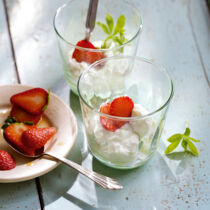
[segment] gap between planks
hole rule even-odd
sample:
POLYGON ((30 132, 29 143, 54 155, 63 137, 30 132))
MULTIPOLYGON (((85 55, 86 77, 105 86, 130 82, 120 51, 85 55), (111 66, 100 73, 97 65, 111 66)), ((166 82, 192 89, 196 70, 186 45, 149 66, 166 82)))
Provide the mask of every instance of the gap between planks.
MULTIPOLYGON (((6 2, 6 0, 3 0, 3 4, 6 18, 7 27, 9 36, 10 46, 11 48, 13 61, 15 69, 17 79, 17 83, 20 84, 21 84, 21 81, 17 65, 15 52, 14 47, 12 36, 11 34, 9 18, 8 10, 6 2)), ((35 182, 38 195, 40 206, 41 210, 44 210, 45 209, 44 205, 44 201, 42 192, 42 188, 41 186, 39 177, 37 178, 35 178, 35 182)))
POLYGON ((203 58, 201 54, 200 46, 199 46, 197 38, 195 33, 193 24, 191 16, 192 15, 191 11, 190 2, 192 2, 188 0, 187 9, 187 16, 189 21, 192 34, 196 47, 200 61, 203 71, 205 79, 207 83, 208 87, 210 87, 210 83, 207 73, 207 69, 206 71, 205 65, 203 61, 203 58))

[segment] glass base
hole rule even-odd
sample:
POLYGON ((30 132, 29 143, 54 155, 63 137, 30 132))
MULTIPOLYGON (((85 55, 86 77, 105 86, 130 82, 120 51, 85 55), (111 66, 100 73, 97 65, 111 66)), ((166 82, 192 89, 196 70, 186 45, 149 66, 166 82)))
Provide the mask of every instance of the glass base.
POLYGON ((148 160, 152 158, 155 153, 155 151, 148 156, 144 161, 131 163, 128 165, 124 164, 126 165, 123 165, 115 164, 109 161, 106 161, 92 152, 90 147, 89 146, 89 150, 94 157, 100 162, 109 167, 116 169, 127 170, 136 168, 141 166, 145 164, 148 160))

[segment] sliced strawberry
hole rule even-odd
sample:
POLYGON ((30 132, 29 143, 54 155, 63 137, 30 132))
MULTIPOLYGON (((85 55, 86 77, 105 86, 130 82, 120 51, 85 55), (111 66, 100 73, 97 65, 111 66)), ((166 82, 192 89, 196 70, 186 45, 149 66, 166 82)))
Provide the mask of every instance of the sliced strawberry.
POLYGON ((32 155, 32 157, 35 153, 34 149, 26 147, 23 143, 21 137, 22 139, 22 133, 26 130, 33 127, 34 126, 30 126, 23 123, 16 123, 9 125, 4 131, 4 136, 6 140, 10 142, 12 146, 13 146, 18 150, 21 152, 25 153, 23 154, 32 155))
POLYGON ((22 109, 16 105, 13 105, 10 115, 12 116, 10 117, 14 117, 18 120, 16 121, 23 122, 33 122, 33 124, 37 124, 39 121, 41 117, 41 114, 37 115, 33 115, 26 112, 22 109))
MULTIPOLYGON (((75 49, 73 53, 72 58, 73 58, 78 62, 82 62, 82 61, 92 64, 90 63, 94 63, 94 62, 102 59, 105 58, 104 54, 101 52, 91 52, 87 50, 83 49, 85 50, 79 49, 75 49)), ((75 45, 83 48, 96 49, 97 49, 92 43, 87 40, 82 40, 80 41, 75 45)))
MULTIPOLYGON (((127 96, 124 96, 116 98, 112 101, 110 108, 110 114, 114 116, 123 117, 131 117, 133 108, 134 108, 134 104, 132 100, 132 99, 127 96)), ((126 121, 121 120, 116 120, 115 123, 116 127, 120 128, 121 127, 128 122, 126 121)))
MULTIPOLYGON (((110 118, 100 116, 100 121, 103 127, 108 130, 113 132, 118 128, 115 124, 114 120, 108 119, 110 118)), ((111 105, 110 103, 107 103, 103 104, 100 108, 100 112, 104 113, 105 114, 110 114, 110 109, 111 105)))
POLYGON ((35 128, 32 128, 23 132, 22 139, 23 144, 28 147, 31 148, 35 149, 39 149, 43 147, 47 142, 47 141, 51 139, 52 136, 56 133, 56 129, 53 127, 42 128, 38 128, 34 127, 35 128))
POLYGON ((6 151, 2 150, 0 150, 0 170, 10 170, 16 167, 16 164, 14 160, 10 154, 6 151))
POLYGON ((131 117, 132 112, 134 105, 133 101, 132 100, 132 99, 127 96, 124 96, 116 98, 112 101, 110 108, 110 114, 114 116, 125 117, 131 117))
POLYGON ((42 114, 48 103, 48 92, 41 88, 34 88, 29 90, 13 95, 10 99, 11 103, 16 105, 23 109, 25 111, 31 114, 36 115, 42 114))

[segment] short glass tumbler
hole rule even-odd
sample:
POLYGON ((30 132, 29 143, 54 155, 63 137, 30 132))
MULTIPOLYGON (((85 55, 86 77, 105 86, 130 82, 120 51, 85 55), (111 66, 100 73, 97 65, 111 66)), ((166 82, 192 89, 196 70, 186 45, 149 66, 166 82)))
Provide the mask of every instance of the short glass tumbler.
POLYGON ((108 36, 109 31, 96 24, 94 29, 90 37, 90 42, 97 48, 95 49, 85 48, 76 46, 79 40, 85 40, 86 22, 86 18, 89 4, 89 0, 72 0, 58 9, 54 18, 54 29, 58 39, 60 52, 62 59, 65 76, 66 80, 70 86, 72 91, 74 91, 78 95, 76 85, 80 74, 92 63, 105 57, 108 57, 120 54, 125 55, 135 56, 136 54, 139 38, 142 27, 142 22, 138 11, 129 3, 122 0, 99 0, 96 19, 96 23, 99 22, 106 24, 105 18, 108 13, 113 17, 114 23, 112 33, 114 33, 116 22, 121 15, 125 15, 125 23, 124 27, 125 31, 124 35, 125 39, 122 43, 121 37, 119 40, 120 34, 115 34, 115 39, 108 39, 106 43, 106 48, 104 48, 104 41, 108 36), (75 49, 81 52, 79 56, 75 53, 75 49))
POLYGON ((137 167, 145 163, 154 153, 157 149, 163 128, 167 110, 173 94, 173 84, 166 71, 158 65, 150 61, 143 58, 124 56, 114 56, 97 62, 91 65, 88 69, 84 71, 80 77, 77 85, 83 116, 89 148, 96 159, 107 165, 115 168, 126 169, 137 167), (134 104, 131 117, 118 117, 106 114, 100 112, 100 107, 107 102, 111 103, 116 98, 121 96, 127 96, 133 100, 134 104))

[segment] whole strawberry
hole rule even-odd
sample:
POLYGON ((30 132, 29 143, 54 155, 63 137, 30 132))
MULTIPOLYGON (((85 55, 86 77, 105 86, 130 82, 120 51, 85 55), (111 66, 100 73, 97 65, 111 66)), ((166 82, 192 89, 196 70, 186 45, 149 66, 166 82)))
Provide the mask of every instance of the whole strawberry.
POLYGON ((10 170, 16 167, 15 161, 14 160, 10 154, 6 151, 4 150, 0 150, 0 170, 10 170))
POLYGON ((34 128, 29 129, 23 132, 22 137, 22 141, 25 146, 29 148, 38 149, 42 148, 47 142, 47 141, 51 139, 52 136, 56 133, 56 129, 53 127, 42 128, 38 128, 34 127, 34 128))

